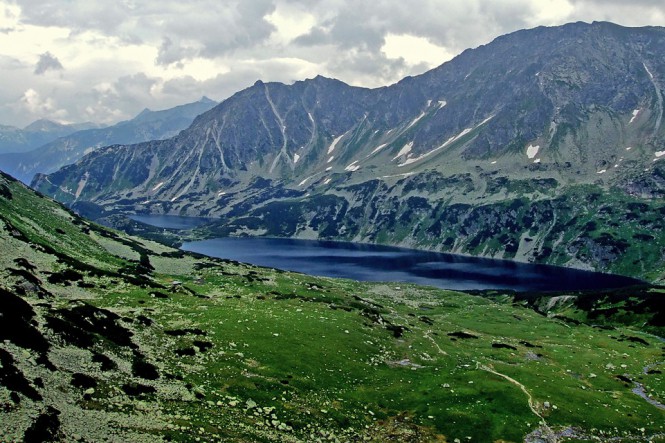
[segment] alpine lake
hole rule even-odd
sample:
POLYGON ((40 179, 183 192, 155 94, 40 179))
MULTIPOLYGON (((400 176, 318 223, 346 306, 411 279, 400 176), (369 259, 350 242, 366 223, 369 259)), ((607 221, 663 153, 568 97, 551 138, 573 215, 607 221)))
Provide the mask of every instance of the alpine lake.
MULTIPOLYGON (((473 290, 508 289, 520 292, 577 291, 618 288, 643 283, 638 280, 628 277, 569 268, 516 262, 508 260, 482 258, 379 245, 326 241, 256 237, 225 237, 186 242, 181 246, 182 250, 255 265, 319 276, 350 279, 360 281, 404 282, 455 290, 473 290)), ((157 215, 130 216, 137 221, 161 228, 182 230, 195 228, 211 221, 204 218, 157 215)))

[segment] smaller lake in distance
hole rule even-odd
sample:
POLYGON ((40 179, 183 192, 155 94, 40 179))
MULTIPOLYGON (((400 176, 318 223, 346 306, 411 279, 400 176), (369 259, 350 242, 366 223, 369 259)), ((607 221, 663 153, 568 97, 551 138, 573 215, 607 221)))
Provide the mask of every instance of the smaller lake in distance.
POLYGON ((312 275, 343 278, 365 281, 406 282, 457 290, 506 289, 520 291, 557 291, 603 289, 627 286, 641 282, 630 278, 558 267, 520 263, 504 260, 487 259, 375 245, 274 238, 218 238, 185 243, 182 250, 268 267, 299 272, 312 275))

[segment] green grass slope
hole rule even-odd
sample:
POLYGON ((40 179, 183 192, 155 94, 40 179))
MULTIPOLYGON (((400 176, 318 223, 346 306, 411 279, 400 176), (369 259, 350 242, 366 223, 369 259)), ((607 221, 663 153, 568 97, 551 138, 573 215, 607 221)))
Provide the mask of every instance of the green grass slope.
POLYGON ((91 224, 2 174, 0 186, 0 441, 193 441, 212 442, 411 441, 474 442, 513 441, 665 441, 664 342, 632 325, 600 328, 542 315, 517 300, 482 298, 461 293, 401 284, 375 284, 313 277, 192 255, 146 240, 126 236, 91 224))

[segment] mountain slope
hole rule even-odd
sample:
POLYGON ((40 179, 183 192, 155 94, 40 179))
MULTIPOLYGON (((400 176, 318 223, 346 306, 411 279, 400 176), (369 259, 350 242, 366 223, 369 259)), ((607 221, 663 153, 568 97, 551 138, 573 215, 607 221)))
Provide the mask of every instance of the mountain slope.
POLYGON ((190 125, 196 116, 212 108, 217 103, 204 97, 199 101, 160 111, 151 111, 146 109, 134 118, 106 128, 82 130, 50 141, 33 150, 28 152, 0 155, 0 165, 5 171, 27 183, 38 173, 47 173, 55 171, 65 165, 73 163, 87 153, 105 145, 135 143, 143 141, 170 138, 190 125))
POLYGON ((623 273, 653 279, 663 278, 665 267, 665 236, 658 216, 665 193, 662 85, 665 80, 664 28, 625 28, 608 23, 576 24, 516 32, 464 53, 434 70, 387 87, 370 90, 319 77, 289 85, 258 82, 196 119, 190 128, 172 139, 135 145, 107 147, 32 184, 45 193, 68 203, 83 201, 126 211, 212 216, 221 218, 217 232, 317 237, 388 243, 454 252, 569 265, 623 273), (635 212, 649 219, 632 231, 621 224, 635 212), (587 225, 590 217, 609 206, 608 224, 587 225), (631 211, 632 205, 646 210, 631 211))
MULTIPOLYGON (((513 294, 494 293, 496 302, 466 294, 407 285, 374 284, 305 276, 187 254, 149 241, 126 236, 92 224, 1 173, 0 178, 0 350, 0 440, 5 441, 193 441, 358 441, 560 441, 563 436, 581 441, 618 438, 624 441, 664 440, 665 396, 661 342, 641 329, 662 333, 662 288, 630 289, 622 298, 608 298, 619 323, 608 313, 601 329, 560 316, 550 318, 518 305, 524 301, 513 294)), ((584 318, 579 310, 597 306, 602 297, 587 298, 584 294, 563 294, 549 301, 535 300, 540 309, 584 318)))

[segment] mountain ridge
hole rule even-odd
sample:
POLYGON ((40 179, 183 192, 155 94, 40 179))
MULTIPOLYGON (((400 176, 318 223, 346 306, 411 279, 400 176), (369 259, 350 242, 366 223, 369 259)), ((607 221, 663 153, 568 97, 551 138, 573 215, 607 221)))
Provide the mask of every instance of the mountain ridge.
MULTIPOLYGON (((662 86, 665 70, 661 55, 665 36, 663 28, 626 28, 604 22, 518 31, 463 53, 433 70, 381 88, 366 89, 319 77, 288 85, 258 82, 196 118, 189 128, 170 140, 107 148, 32 184, 43 192, 69 203, 85 201, 130 212, 201 215, 221 218, 217 232, 283 235, 377 242, 439 250, 593 268, 645 276, 644 272, 629 269, 627 250, 656 259, 648 278, 663 278, 665 237, 659 233, 650 245, 637 226, 635 232, 622 232, 616 220, 588 231, 565 199, 579 200, 585 192, 598 193, 600 203, 584 202, 584 211, 596 211, 612 205, 644 204, 657 213, 661 207, 664 144, 662 86), (286 207, 291 218, 288 230, 272 226, 269 215, 286 207), (561 220, 566 220, 575 236, 565 241, 581 243, 573 249, 563 242, 561 220), (489 214, 505 221, 495 227, 478 218, 489 214), (389 218, 404 215, 405 226, 397 227, 389 218), (448 218, 448 234, 443 238, 439 224, 448 218), (511 207, 520 209, 507 218, 499 213, 511 207), (320 223, 313 213, 330 214, 320 223), (461 228, 462 236, 455 235, 451 227, 461 228)), ((658 222, 649 218, 643 225, 660 233, 658 222)), ((623 207, 614 216, 622 218, 631 211, 623 207)))
POLYGON ((0 154, 26 152, 58 138, 82 130, 98 128, 102 126, 90 122, 70 124, 64 124, 45 119, 39 119, 22 128, 6 125, 0 125, 0 154))
POLYGON ((211 108, 216 102, 204 97, 198 101, 163 110, 153 111, 146 109, 132 119, 120 122, 109 127, 81 130, 58 138, 28 152, 18 153, 0 154, 0 165, 5 171, 27 183, 31 181, 36 173, 44 173, 53 172, 63 166, 74 162, 87 153, 99 147, 111 144, 132 143, 149 140, 170 138, 190 125, 194 118, 199 114, 211 108))

